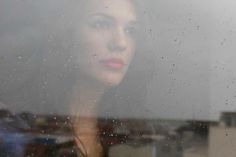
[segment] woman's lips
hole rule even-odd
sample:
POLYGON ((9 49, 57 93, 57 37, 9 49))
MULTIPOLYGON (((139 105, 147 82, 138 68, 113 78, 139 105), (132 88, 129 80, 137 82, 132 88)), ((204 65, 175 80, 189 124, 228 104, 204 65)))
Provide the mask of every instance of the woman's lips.
POLYGON ((111 58, 109 59, 101 60, 102 65, 110 69, 119 70, 120 70, 125 66, 125 62, 124 64, 123 60, 115 58, 111 58))

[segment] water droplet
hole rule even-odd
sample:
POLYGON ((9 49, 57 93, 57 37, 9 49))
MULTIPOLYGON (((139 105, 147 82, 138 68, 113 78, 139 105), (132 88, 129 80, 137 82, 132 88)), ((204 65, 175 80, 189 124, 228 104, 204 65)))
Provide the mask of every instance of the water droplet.
POLYGON ((17 57, 20 61, 23 57, 22 55, 18 55, 17 57))

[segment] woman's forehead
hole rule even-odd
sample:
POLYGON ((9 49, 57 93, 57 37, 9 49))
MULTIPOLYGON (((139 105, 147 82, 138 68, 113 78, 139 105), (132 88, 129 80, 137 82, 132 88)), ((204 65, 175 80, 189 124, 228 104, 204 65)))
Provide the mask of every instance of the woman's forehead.
POLYGON ((125 17, 126 19, 135 20, 136 20, 136 12, 132 0, 87 0, 84 7, 83 8, 85 16, 88 16, 92 14, 101 13, 107 14, 116 18, 121 17, 125 17))

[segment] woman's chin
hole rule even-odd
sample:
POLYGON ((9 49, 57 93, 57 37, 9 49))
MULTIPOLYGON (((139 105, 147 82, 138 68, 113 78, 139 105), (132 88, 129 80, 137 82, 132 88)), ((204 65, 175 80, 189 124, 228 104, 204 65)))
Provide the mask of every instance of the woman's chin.
POLYGON ((99 79, 101 80, 99 81, 102 81, 104 85, 110 87, 114 87, 120 84, 123 79, 124 75, 120 73, 110 73, 106 75, 101 76, 103 77, 99 79))

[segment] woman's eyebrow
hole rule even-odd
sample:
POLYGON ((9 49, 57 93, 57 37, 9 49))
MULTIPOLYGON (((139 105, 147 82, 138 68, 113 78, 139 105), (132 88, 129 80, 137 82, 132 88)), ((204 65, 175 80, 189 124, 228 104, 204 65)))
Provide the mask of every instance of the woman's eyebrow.
POLYGON ((88 16, 92 17, 96 17, 96 16, 105 18, 109 20, 114 21, 115 19, 113 17, 103 13, 93 13, 88 16))
MULTIPOLYGON (((111 16, 104 13, 93 13, 88 16, 93 17, 97 17, 95 16, 100 17, 106 18, 106 19, 111 21, 115 21, 115 18, 111 16)), ((129 20, 129 24, 134 25, 139 25, 139 21, 135 20, 131 20, 130 22, 129 20)))

